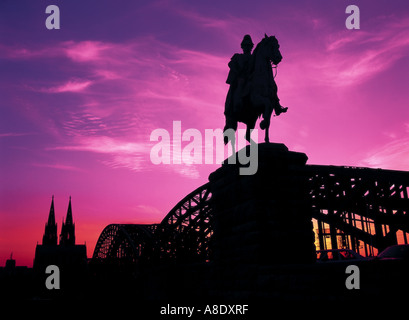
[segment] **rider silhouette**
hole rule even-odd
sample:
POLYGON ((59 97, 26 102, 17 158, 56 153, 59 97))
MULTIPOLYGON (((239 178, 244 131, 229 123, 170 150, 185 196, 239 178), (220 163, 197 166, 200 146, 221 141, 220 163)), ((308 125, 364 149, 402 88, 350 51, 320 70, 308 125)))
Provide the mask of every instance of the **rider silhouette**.
MULTIPOLYGON (((241 45, 243 52, 243 54, 235 53, 228 64, 230 69, 226 83, 230 85, 227 95, 225 105, 226 124, 224 130, 229 129, 237 130, 237 114, 241 112, 243 105, 243 98, 249 94, 250 88, 248 84, 251 72, 251 68, 252 56, 251 52, 254 46, 250 35, 246 34, 243 38, 241 45)), ((274 110, 277 116, 286 112, 288 108, 285 108, 280 105, 278 96, 277 95, 277 87, 273 78, 272 80, 273 86, 273 92, 275 96, 274 110)), ((225 136, 225 144, 228 141, 225 136)))
POLYGON ((244 88, 247 80, 249 78, 251 57, 251 52, 254 45, 250 36, 251 35, 245 35, 241 43, 241 47, 243 51, 243 54, 235 53, 228 64, 230 70, 226 82, 230 87, 227 94, 225 105, 225 109, 226 121, 226 125, 224 131, 229 128, 237 131, 237 121, 234 121, 235 117, 236 113, 242 105, 243 101, 243 97, 249 92, 244 92, 244 88), (228 119, 232 119, 233 121, 227 120, 228 119))

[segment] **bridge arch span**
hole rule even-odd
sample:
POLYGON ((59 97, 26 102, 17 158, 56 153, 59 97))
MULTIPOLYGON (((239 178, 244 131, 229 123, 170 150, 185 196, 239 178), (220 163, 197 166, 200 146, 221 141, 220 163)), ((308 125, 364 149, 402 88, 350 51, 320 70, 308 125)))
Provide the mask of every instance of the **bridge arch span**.
POLYGON ((110 224, 103 230, 97 242, 93 255, 93 260, 99 261, 102 260, 106 262, 111 261, 126 261, 132 263, 138 262, 142 258, 149 260, 153 255, 156 245, 154 235, 157 225, 123 224, 110 224))

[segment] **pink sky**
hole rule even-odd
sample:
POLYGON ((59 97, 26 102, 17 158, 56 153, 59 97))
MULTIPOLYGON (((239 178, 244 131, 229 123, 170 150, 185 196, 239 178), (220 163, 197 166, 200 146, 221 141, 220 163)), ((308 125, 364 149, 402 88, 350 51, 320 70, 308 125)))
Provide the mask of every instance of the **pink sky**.
POLYGON ((228 87, 225 83, 230 56, 239 51, 243 34, 250 34, 257 44, 266 33, 277 37, 283 57, 276 79, 282 104, 289 107, 288 113, 272 120, 270 135, 272 142, 285 143, 290 150, 307 153, 310 164, 362 166, 409 171, 409 60, 409 8, 406 1, 354 1, 361 11, 361 30, 347 30, 345 25, 347 1, 292 1, 285 4, 280 1, 120 1, 65 1, 58 2, 61 13, 61 30, 46 30, 45 25, 47 1, 9 1, 0 3, 0 173, 0 266, 4 264, 12 251, 18 265, 32 265, 36 243, 41 241, 53 194, 59 231, 71 197, 78 244, 86 242, 90 257, 100 232, 108 223, 158 223, 176 203, 194 189, 207 182, 208 175, 219 166, 205 164, 153 165, 149 156, 153 143, 148 139, 155 128, 171 130, 173 121, 181 121, 182 130, 193 128, 199 130, 222 128, 224 124, 223 108, 228 87))

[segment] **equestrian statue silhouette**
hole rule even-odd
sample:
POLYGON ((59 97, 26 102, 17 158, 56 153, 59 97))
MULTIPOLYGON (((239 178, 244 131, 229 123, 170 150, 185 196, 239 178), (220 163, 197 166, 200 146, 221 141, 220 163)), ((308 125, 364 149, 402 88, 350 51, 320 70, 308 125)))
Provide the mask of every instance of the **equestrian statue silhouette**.
POLYGON ((245 137, 247 141, 252 142, 250 137, 251 131, 255 126, 257 119, 262 116, 263 120, 260 123, 260 128, 265 130, 265 142, 269 143, 269 131, 271 116, 274 110, 276 116, 286 112, 288 108, 281 106, 277 94, 277 86, 275 82, 272 69, 276 67, 283 58, 279 50, 279 44, 275 36, 268 36, 265 33, 265 37, 258 43, 252 54, 251 51, 254 45, 250 35, 245 35, 241 44, 243 50, 243 54, 234 54, 228 65, 230 69, 228 77, 226 81, 230 86, 226 99, 225 106, 225 113, 226 123, 224 129, 224 141, 226 145, 230 141, 234 151, 235 139, 235 134, 228 134, 237 130, 238 122, 246 124, 246 133, 245 137))

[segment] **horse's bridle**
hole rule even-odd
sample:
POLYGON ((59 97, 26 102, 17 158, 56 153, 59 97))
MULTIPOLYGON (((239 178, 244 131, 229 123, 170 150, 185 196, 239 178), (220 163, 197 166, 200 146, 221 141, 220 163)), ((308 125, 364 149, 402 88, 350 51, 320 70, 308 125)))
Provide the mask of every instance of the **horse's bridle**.
POLYGON ((276 65, 273 63, 274 62, 270 60, 272 70, 273 69, 275 69, 275 75, 273 71, 273 78, 274 80, 277 75, 278 65, 276 65))

